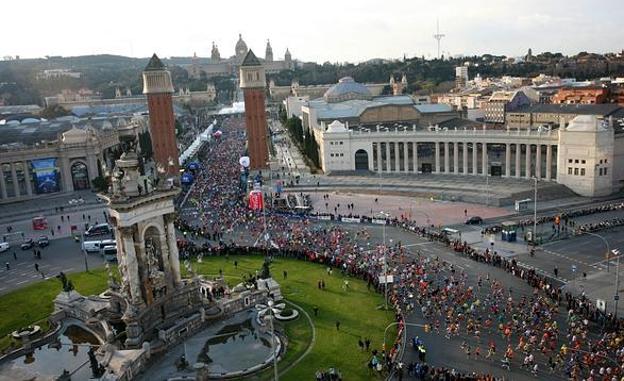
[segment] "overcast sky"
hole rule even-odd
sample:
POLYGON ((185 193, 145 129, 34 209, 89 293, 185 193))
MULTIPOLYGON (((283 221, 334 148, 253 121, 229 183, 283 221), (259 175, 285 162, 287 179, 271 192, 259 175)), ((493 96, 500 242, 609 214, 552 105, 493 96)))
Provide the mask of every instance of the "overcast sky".
POLYGON ((2 0, 2 39, 0 43, 0 56, 42 57, 46 55, 76 55, 106 53, 145 57, 156 51, 161 56, 189 56, 196 52, 201 56, 209 56, 212 40, 218 44, 222 57, 231 57, 240 32, 248 46, 263 57, 266 41, 270 38, 276 60, 282 57, 287 46, 295 58, 307 61, 360 61, 372 58, 398 58, 404 56, 436 55, 436 43, 433 36, 439 18, 443 52, 451 55, 492 53, 513 56, 524 54, 530 46, 534 53, 546 51, 574 54, 580 51, 601 52, 622 50, 624 46, 624 28, 620 25, 624 12, 624 0, 317 0, 313 1, 297 0, 166 0, 53 0, 2 0))

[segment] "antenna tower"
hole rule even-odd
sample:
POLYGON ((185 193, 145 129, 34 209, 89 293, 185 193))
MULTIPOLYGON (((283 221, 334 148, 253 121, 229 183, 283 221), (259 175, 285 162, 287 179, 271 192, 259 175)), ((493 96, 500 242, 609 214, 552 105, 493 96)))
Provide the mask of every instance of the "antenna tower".
POLYGON ((433 37, 436 41, 437 39, 437 58, 440 59, 440 47, 441 39, 445 37, 445 34, 441 34, 439 28, 439 19, 437 19, 436 22, 437 25, 436 30, 436 34, 433 35, 433 37))

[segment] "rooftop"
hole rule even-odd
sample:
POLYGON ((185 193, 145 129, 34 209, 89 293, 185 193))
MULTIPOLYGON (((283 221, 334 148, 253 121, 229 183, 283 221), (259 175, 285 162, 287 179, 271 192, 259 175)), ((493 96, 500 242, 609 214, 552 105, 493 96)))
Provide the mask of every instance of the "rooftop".
POLYGON ((325 101, 330 102, 341 102, 349 100, 368 100, 372 98, 372 95, 369 89, 364 85, 355 81, 352 77, 342 77, 338 83, 333 85, 325 92, 324 97, 325 101))
POLYGON ((623 108, 616 104, 535 104, 530 106, 524 107, 513 112, 516 113, 550 113, 567 114, 590 115, 608 116, 623 108))
POLYGON ((56 141, 59 137, 59 135, 74 128, 81 130, 88 128, 104 131, 113 129, 121 123, 129 123, 131 118, 127 117, 116 117, 114 118, 95 118, 75 119, 71 120, 65 119, 46 121, 41 121, 37 123, 27 124, 12 124, 0 125, 0 149, 5 148, 31 146, 39 143, 56 141))
POLYGON ((154 53, 144 70, 147 71, 155 71, 164 70, 165 68, 164 64, 162 62, 155 53, 154 53))
POLYGON ((241 66, 261 66, 261 64, 257 57, 255 55, 252 50, 249 50, 245 56, 241 64, 241 66))
POLYGON ((356 118, 368 108, 384 106, 385 105, 413 105, 413 100, 408 96, 387 96, 379 97, 368 100, 355 99, 332 103, 327 102, 323 99, 318 99, 307 102, 307 105, 317 111, 317 118, 325 120, 328 119, 335 119, 356 118))

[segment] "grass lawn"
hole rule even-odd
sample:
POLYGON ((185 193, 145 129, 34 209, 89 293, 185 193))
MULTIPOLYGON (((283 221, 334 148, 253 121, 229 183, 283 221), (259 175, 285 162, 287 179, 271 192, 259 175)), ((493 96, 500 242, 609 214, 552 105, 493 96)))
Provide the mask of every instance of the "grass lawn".
MULTIPOLYGON (((393 312, 376 310, 383 301, 382 296, 368 290, 365 282, 343 276, 336 270, 330 277, 323 266, 296 260, 277 259, 271 267, 272 276, 281 284, 284 297, 304 309, 311 317, 316 330, 316 342, 311 352, 296 366, 286 372, 281 378, 285 380, 311 380, 318 369, 337 367, 346 379, 370 379, 366 365, 370 354, 360 352, 357 343, 359 338, 371 338, 372 348, 381 348, 384 328, 393 320, 393 312), (321 278, 326 282, 326 290, 318 290, 317 283, 321 278), (351 289, 345 292, 343 284, 344 279, 349 279, 351 289), (320 316, 314 316, 313 307, 318 307, 320 316), (336 321, 340 321, 340 330, 336 330, 336 321), (287 271, 287 278, 283 279, 283 271, 287 271)), ((53 308, 53 300, 60 291, 61 287, 59 280, 50 279, 23 288, 0 297, 0 349, 8 345, 7 334, 18 328, 45 320, 53 308)), ((240 282, 242 275, 260 270, 263 260, 261 256, 230 256, 229 258, 221 257, 207 258, 201 263, 193 263, 194 269, 200 274, 216 277, 221 269, 231 286, 240 282), (239 264, 235 268, 234 260, 239 264)), ((312 338, 312 332, 305 315, 301 314, 294 322, 281 323, 281 328, 286 331, 289 341, 288 351, 279 366, 282 371, 305 352, 312 338)), ((103 268, 87 273, 78 273, 69 275, 78 292, 84 295, 99 293, 107 287, 107 277, 103 268)), ((256 380, 270 380, 272 372, 268 370, 250 378, 256 380)), ((389 343, 396 333, 393 329, 389 334, 389 343)))
MULTIPOLYGON (((370 337, 372 348, 381 348, 384 328, 393 320, 393 312, 377 310, 377 306, 383 303, 383 297, 373 292, 368 292, 366 282, 342 276, 338 271, 334 271, 332 276, 327 275, 325 267, 296 260, 276 259, 271 267, 272 276, 281 284, 284 297, 305 309, 311 317, 316 328, 317 340, 312 351, 302 362, 282 376, 283 380, 300 380, 313 379, 315 372, 321 368, 338 367, 346 379, 370 379, 366 365, 370 356, 366 353, 360 352, 357 344, 359 338, 370 337), (317 281, 323 278, 327 286, 324 291, 317 288, 317 281), (344 279, 349 279, 351 289, 347 292, 342 288, 344 279), (319 316, 314 317, 313 306, 319 307, 319 316), (336 331, 336 321, 340 321, 340 331, 336 331), (283 279, 283 270, 287 271, 287 279, 283 279)), ((217 276, 221 270, 230 284, 236 284, 244 274, 253 273, 261 268, 263 258, 258 256, 231 256, 227 259, 223 257, 205 259, 203 263, 194 263, 193 266, 198 273, 217 276), (237 268, 234 267, 234 261, 238 262, 237 268)), ((290 360, 288 354, 281 364, 286 367, 290 360)), ((389 331, 389 342, 397 332, 389 331)), ((304 319, 302 315, 297 321, 304 319)))
MULTIPOLYGON (((61 282, 55 278, 45 280, 29 285, 4 295, 0 297, 0 338, 0 351, 4 349, 10 345, 10 340, 7 335, 19 328, 36 323, 42 326, 42 328, 47 328, 47 318, 53 310, 53 300, 61 290, 61 282)), ((84 295, 98 294, 107 287, 107 274, 103 268, 86 272, 67 275, 78 292, 84 295)))

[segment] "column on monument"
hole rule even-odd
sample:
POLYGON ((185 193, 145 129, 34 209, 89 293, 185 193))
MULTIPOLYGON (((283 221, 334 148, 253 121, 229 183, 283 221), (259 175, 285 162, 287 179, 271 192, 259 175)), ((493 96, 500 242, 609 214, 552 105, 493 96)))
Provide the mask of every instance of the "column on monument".
POLYGON ((515 177, 520 179, 521 175, 521 144, 517 143, 519 144, 516 144, 515 157, 515 177))
POLYGON ((482 171, 484 176, 487 176, 489 171, 488 170, 488 164, 487 147, 487 143, 482 143, 482 171))
POLYGON ((8 197, 6 186, 7 186, 6 183, 4 175, 4 166, 1 162, 0 165, 0 194, 2 199, 7 199, 8 197))
POLYGON ((468 173, 468 150, 467 143, 465 142, 462 143, 463 167, 463 175, 467 175, 468 173))
POLYGON ((418 144, 415 140, 413 143, 413 167, 414 173, 418 173, 419 172, 418 163, 418 144))
POLYGON ((404 142, 403 143, 403 164, 404 162, 403 172, 408 172, 409 165, 408 148, 408 142, 406 141, 404 142))
POLYGON ((530 144, 526 144, 526 148, 525 153, 526 157, 525 158, 525 168, 526 166, 525 177, 527 178, 531 178, 531 146, 530 144))
POLYGON ((542 166, 541 159, 541 150, 542 146, 543 145, 540 144, 536 145, 535 167, 535 176, 539 179, 541 179, 541 164, 542 166))
POLYGON ((12 178, 15 197, 20 197, 20 193, 19 184, 16 171, 15 163, 11 163, 10 165, 11 167, 11 174, 12 178))
POLYGON ((386 146, 386 166, 385 170, 386 172, 390 172, 391 171, 391 167, 390 150, 390 142, 386 142, 385 144, 386 146))
POLYGON ((381 142, 377 142, 377 169, 378 173, 382 173, 382 157, 381 142))
POLYGON ((95 154, 88 154, 87 157, 87 168, 89 183, 98 176, 97 161, 95 154))
POLYGON ((439 142, 435 142, 435 164, 434 173, 439 173, 440 163, 440 151, 439 142))
POLYGON ((23 171, 25 180, 26 190, 28 196, 32 196, 32 187, 30 173, 29 168, 27 164, 27 161, 23 161, 22 164, 23 171))
POLYGON ((169 250, 169 259, 173 275, 173 279, 176 286, 179 286, 181 283, 181 276, 180 269, 179 254, 175 234, 174 219, 174 215, 169 215, 165 220, 167 227, 167 238, 169 250))
POLYGON ((454 164, 453 170, 454 174, 459 174, 459 150, 458 143, 456 140, 453 144, 453 166, 454 164))
POLYGON ((400 170, 400 151, 399 146, 400 148, 399 142, 394 142, 394 164, 395 162, 394 172, 399 172, 400 170))
POLYGON ((507 143, 506 145, 505 162, 505 177, 510 177, 511 175, 511 144, 507 143))
POLYGON ((477 176, 478 172, 478 143, 474 142, 473 144, 472 142, 472 174, 477 176))
POLYGON ((131 231, 127 231, 122 233, 123 241, 123 248, 125 252, 125 263, 126 267, 125 274, 126 275, 132 302, 136 304, 145 304, 141 291, 140 279, 137 255, 135 249, 133 237, 131 231))
POLYGON ((444 173, 447 174, 450 172, 450 159, 449 144, 448 142, 444 142, 444 173))
POLYGON ((546 147, 546 179, 549 181, 553 180, 552 179, 552 147, 549 143, 546 147))
POLYGON ((161 251, 161 256, 163 264, 165 271, 167 284, 174 287, 173 271, 170 259, 170 252, 168 244, 168 237, 166 232, 162 232, 159 236, 159 240, 161 251))
POLYGON ((65 157, 62 157, 60 161, 61 161, 61 174, 63 187, 63 191, 66 192, 71 192, 73 191, 73 187, 71 175, 70 164, 69 158, 65 157))

